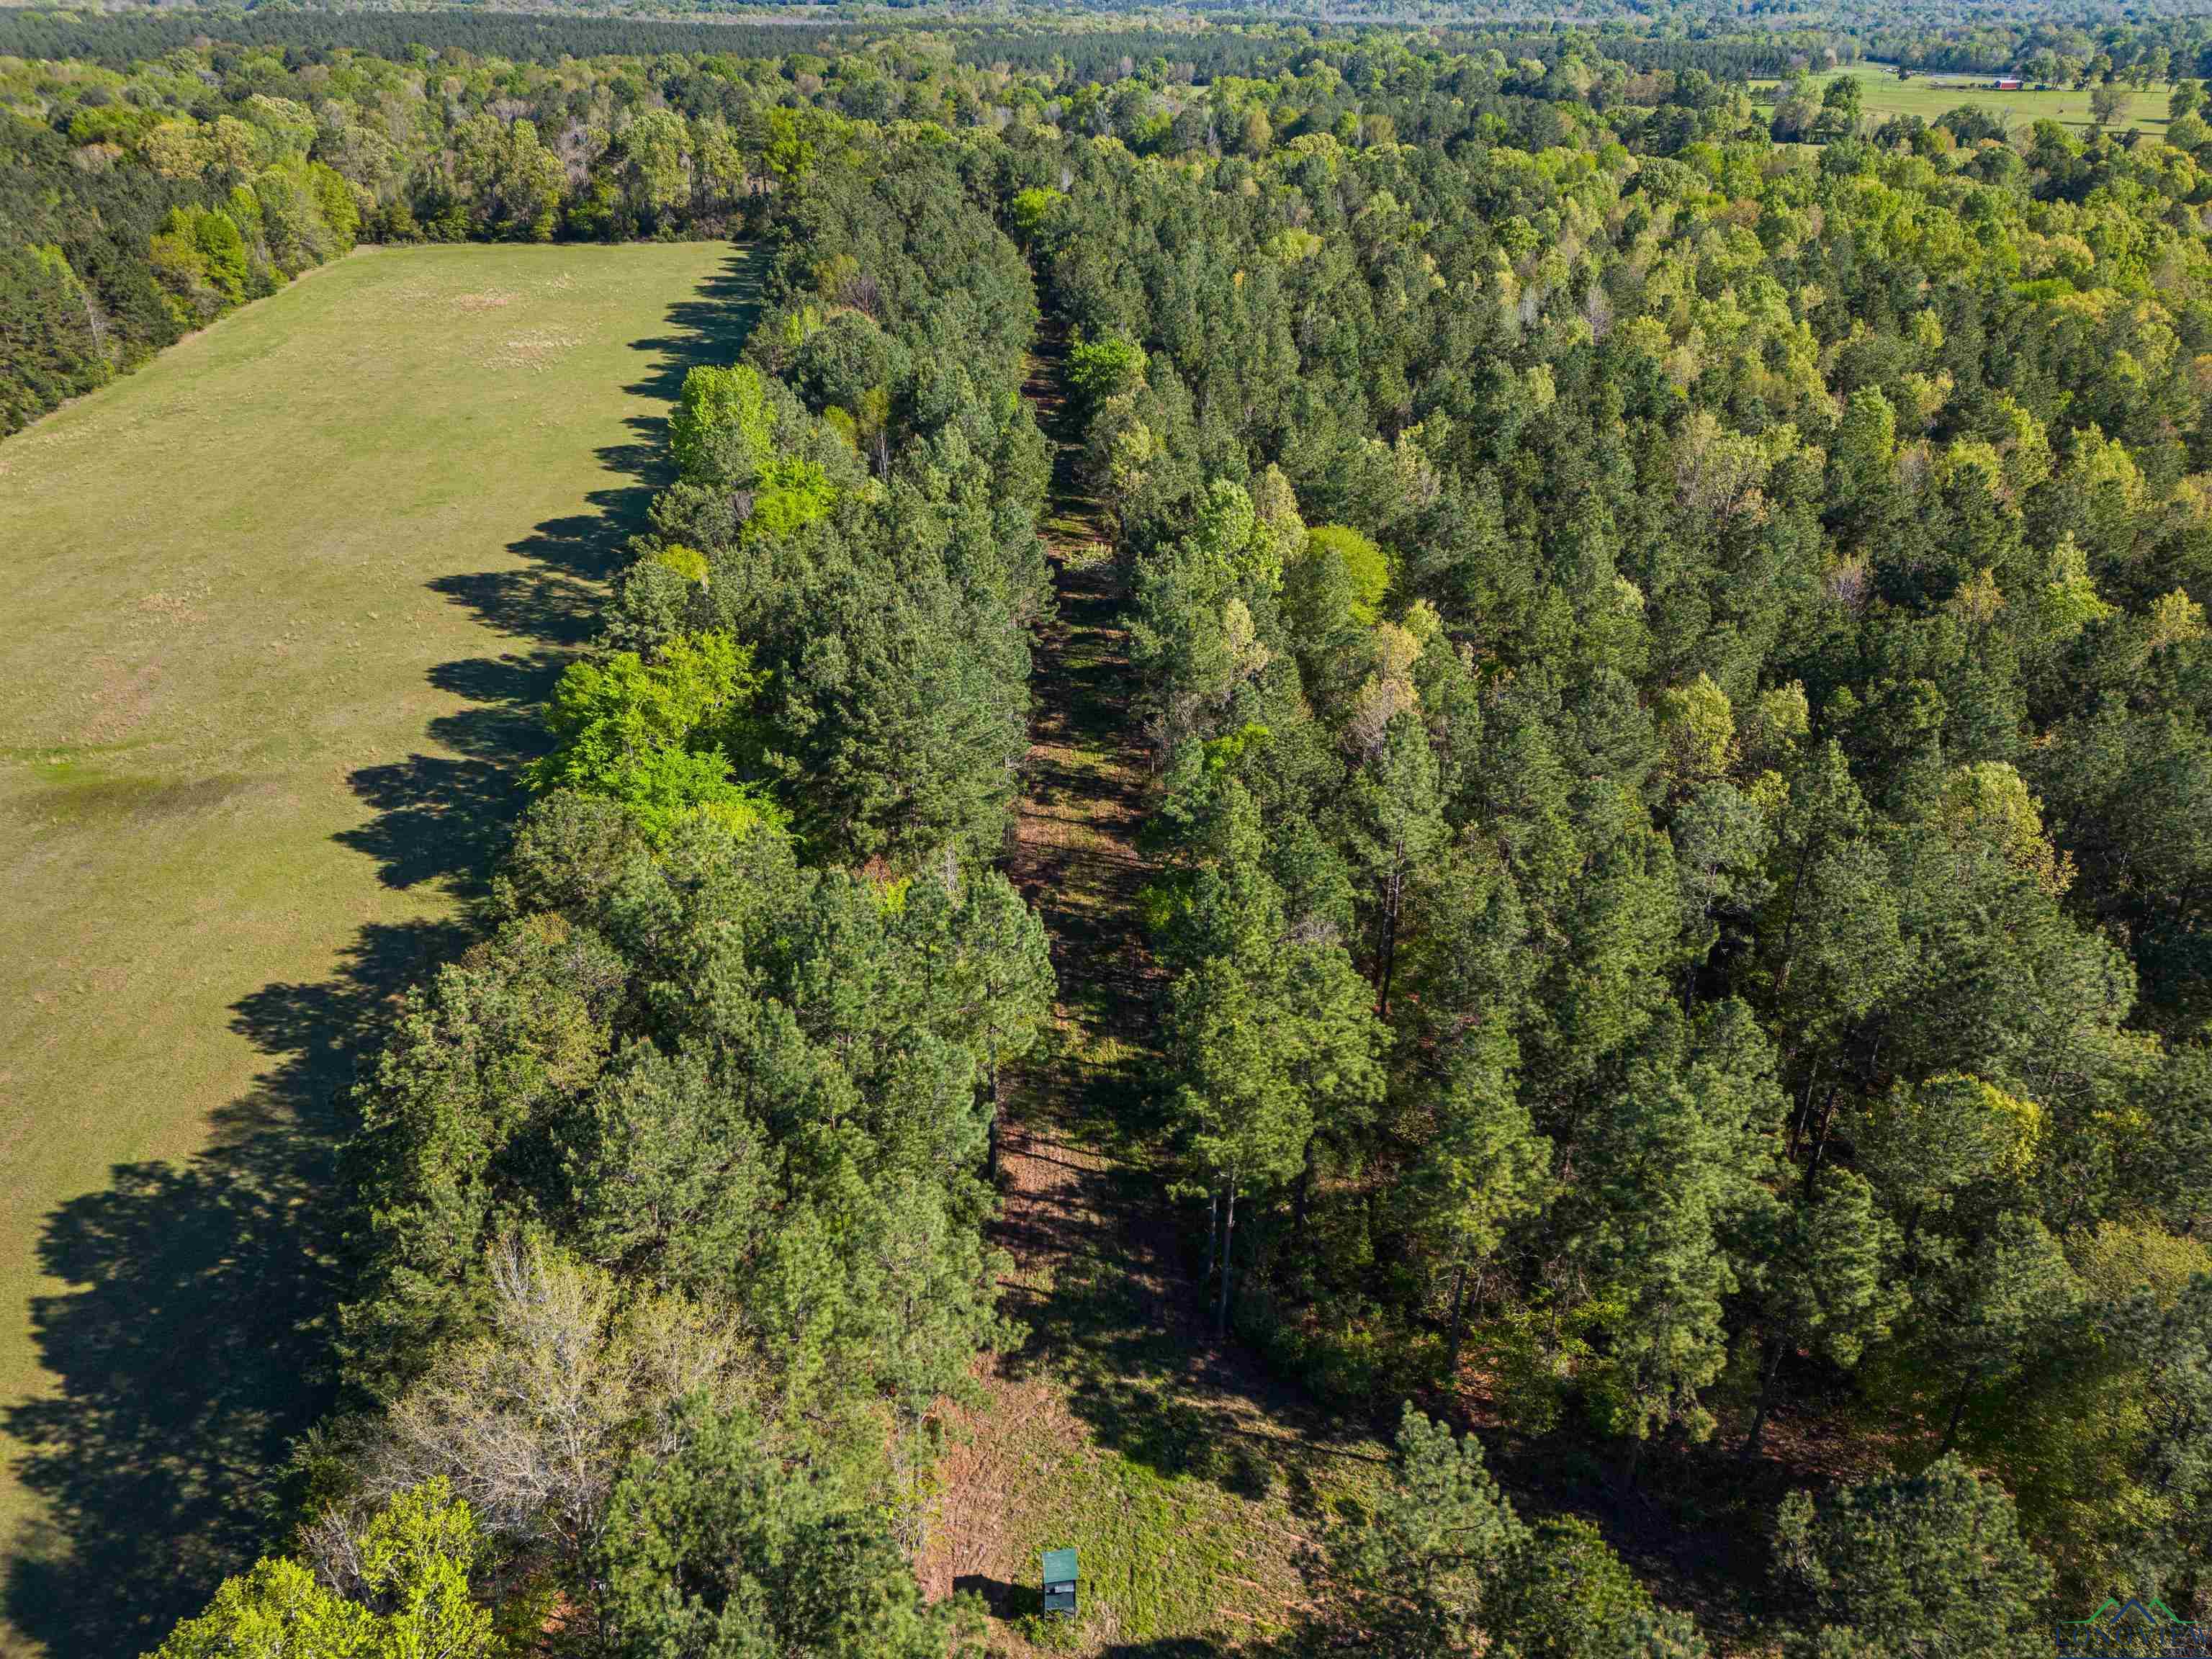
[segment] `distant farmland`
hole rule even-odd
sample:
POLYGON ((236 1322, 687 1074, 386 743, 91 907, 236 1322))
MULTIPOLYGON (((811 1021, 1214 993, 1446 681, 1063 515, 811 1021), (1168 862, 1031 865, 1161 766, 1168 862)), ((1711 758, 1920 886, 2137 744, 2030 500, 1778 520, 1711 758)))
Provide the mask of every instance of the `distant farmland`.
POLYGON ((0 541, 7 597, 0 638, 0 875, 10 898, 0 976, 0 1376, 10 1471, 0 1489, 0 1526, 13 1534, 0 1651, 99 1659, 141 1652, 258 1540, 255 1509, 271 1467, 322 1401, 333 1094, 349 1077, 354 1040, 379 1005, 443 945, 515 805, 515 764, 535 746, 535 702, 581 636, 608 557, 648 496, 665 404, 689 362, 733 356, 745 320, 743 258, 722 245, 364 251, 246 309, 116 384, 0 444, 0 541))
MULTIPOLYGON (((1990 88, 1995 76, 1968 76, 1949 73, 1899 80, 1893 65, 1863 63, 1811 78, 1816 89, 1842 74, 1861 81, 1863 112, 1876 121, 1898 114, 1917 115, 1931 124, 1961 106, 1975 106, 1996 113, 2009 125, 2026 127, 2040 119, 2054 119, 2072 129, 2085 130, 2092 125, 2089 90, 1996 91, 1990 88)), ((2163 137, 2168 121, 2167 105, 2171 87, 2160 83, 2144 92, 2128 92, 2124 114, 2113 131, 2137 128, 2148 137, 2163 137)), ((1771 106, 1776 82, 1758 84, 1753 95, 1771 106)))

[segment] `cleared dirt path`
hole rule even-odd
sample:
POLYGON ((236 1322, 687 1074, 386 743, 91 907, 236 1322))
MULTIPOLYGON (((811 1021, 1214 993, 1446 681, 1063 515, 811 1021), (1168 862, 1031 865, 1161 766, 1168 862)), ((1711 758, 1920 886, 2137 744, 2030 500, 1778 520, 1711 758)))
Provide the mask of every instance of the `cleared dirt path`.
POLYGON ((1138 921, 1146 871, 1136 843, 1151 786, 1120 617, 1123 604, 1101 513, 1078 478, 1075 424, 1057 378, 1060 341, 1048 333, 1027 390, 1055 451, 1054 489, 1045 528, 1058 611, 1035 639, 1033 738, 1012 874, 1048 926, 1060 988, 1054 1042, 1012 1091, 1001 1155, 1005 1207, 995 1240, 1012 1257, 1003 1306, 1029 1328, 1025 1342, 982 1368, 987 1407, 957 1414, 921 1571, 931 1595, 974 1589, 992 1606, 994 1650, 1027 1654, 1038 1635, 1038 1551, 1071 1544, 1081 1553, 1083 1613, 1077 1629, 1049 1639, 1051 1650, 1157 1656, 1215 1652, 1293 1620, 1308 1595, 1301 1560, 1327 1522, 1331 1499, 1370 1480, 1381 1452, 1371 1443, 1332 1440, 1241 1356, 1212 1343, 1181 1224, 1148 1134, 1157 1054, 1148 1047, 1158 980, 1138 921))

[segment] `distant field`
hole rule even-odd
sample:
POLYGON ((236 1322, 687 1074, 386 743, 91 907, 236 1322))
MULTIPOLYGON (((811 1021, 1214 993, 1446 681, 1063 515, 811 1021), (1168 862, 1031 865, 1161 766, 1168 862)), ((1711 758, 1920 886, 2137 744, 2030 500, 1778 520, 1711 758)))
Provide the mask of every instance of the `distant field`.
MULTIPOLYGON (((2069 127, 2083 130, 2093 125, 2088 90, 1997 92, 1987 89, 1992 76, 1948 75, 1924 77, 1917 74, 1900 82, 1890 66, 1862 63, 1813 79, 1821 88, 1838 74, 1851 76, 1862 82, 1863 111, 1878 119, 1898 114, 1917 115, 1932 124, 1944 113, 1970 104, 2001 115, 2008 124, 2025 127, 2039 119, 2055 119, 2069 127)), ((2162 137, 2168 122, 2167 104, 2171 87, 2161 83, 2143 93, 2129 92, 2124 115, 2114 130, 2137 127, 2147 136, 2162 137)), ((1776 82, 1756 84, 1753 94, 1771 106, 1776 82)))
POLYGON ((750 289, 741 256, 718 244, 366 251, 316 273, 0 446, 0 1529, 12 1534, 0 1652, 100 1659, 136 1655, 239 1553, 256 1547, 252 1502, 323 1394, 332 1104, 363 1021, 442 945, 514 805, 514 764, 535 745, 534 704, 585 629, 606 560, 649 496, 665 404, 688 364, 734 355, 750 289))

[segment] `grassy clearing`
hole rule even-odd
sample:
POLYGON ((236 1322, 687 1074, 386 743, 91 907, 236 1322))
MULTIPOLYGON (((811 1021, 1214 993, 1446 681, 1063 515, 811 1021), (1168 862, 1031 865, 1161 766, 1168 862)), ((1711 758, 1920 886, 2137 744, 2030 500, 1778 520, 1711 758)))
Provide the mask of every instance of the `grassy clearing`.
MULTIPOLYGON (((1946 74, 1899 80, 1892 65, 1861 63, 1811 78, 1816 89, 1843 75, 1862 82, 1863 110, 1877 122, 1894 115, 1917 115, 1932 125, 1950 111, 1966 106, 1977 106, 2001 117, 2008 126, 2025 129, 2040 119, 2053 119, 2075 130, 2086 130, 2093 124, 2089 90, 1998 92, 1988 89, 1993 76, 1946 74)), ((2168 122, 2170 85, 2160 84, 2142 92, 2130 91, 2123 116, 2113 130, 2140 129, 2146 137, 2163 138, 2168 122)), ((1776 82, 1755 84, 1754 96, 1771 106, 1776 82)))
POLYGON ((1263 1456, 1229 1448, 1214 1467, 1204 1445, 1192 1447, 1202 1461, 1178 1468, 1097 1443, 1053 1386, 994 1385, 989 1409, 1007 1421, 992 1435, 991 1455, 1009 1464, 994 1549, 952 1580, 958 1588, 982 1593, 994 1608, 989 1641, 993 1651, 1213 1655, 1288 1627, 1305 1604, 1299 1557, 1323 1510, 1358 1501, 1337 1482, 1328 1497, 1301 1473, 1293 1494, 1263 1456), (1037 1571, 1041 1551, 1072 1543, 1079 1549, 1080 1616, 1073 1621, 1042 1616, 1037 1571))
POLYGON ((357 1033, 386 997, 445 945, 514 804, 514 764, 535 745, 535 704, 588 624, 605 560, 650 498, 664 405, 690 363, 735 353, 747 275, 727 246, 366 250, 251 307, 0 446, 0 521, 9 595, 0 648, 0 883, 10 896, 0 964, 0 1405, 9 1443, 0 1521, 11 1540, 0 1652, 129 1656, 258 1538, 268 1467, 322 1400, 329 1153, 357 1033))
POLYGON ((1009 1127, 1004 1165, 1008 1189, 1004 1241, 1016 1259, 1004 1306, 1027 1326, 1026 1340, 985 1366, 986 1407, 956 1417, 922 1577, 933 1595, 977 1592, 992 1609, 988 1645, 995 1654, 1214 1656, 1291 1627, 1309 1607, 1314 1551, 1332 1525, 1371 1503, 1389 1453, 1376 1439, 1322 1419, 1238 1353, 1212 1344, 1181 1255, 1183 1243, 1147 1165, 1121 1163, 1032 1117, 1009 1127), (1081 1617, 1073 1622, 1042 1616, 1036 1568, 1042 1550, 1071 1545, 1081 1554, 1081 1617))

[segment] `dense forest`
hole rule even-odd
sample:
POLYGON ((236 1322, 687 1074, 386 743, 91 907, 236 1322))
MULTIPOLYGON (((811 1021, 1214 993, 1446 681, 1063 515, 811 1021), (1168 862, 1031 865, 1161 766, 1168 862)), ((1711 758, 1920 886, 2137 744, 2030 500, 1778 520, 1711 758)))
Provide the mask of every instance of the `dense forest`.
MULTIPOLYGON (((952 130, 1054 124, 1118 137, 1140 155, 1186 151, 1195 88, 1292 75, 1334 35, 1343 82, 1301 91, 1299 114, 1315 131, 1385 91, 1376 36, 1322 25, 1121 26, 1109 19, 864 27, 840 17, 708 25, 570 15, 130 12, 110 15, 0 10, 0 436, 359 242, 720 236, 746 222, 813 141, 817 118, 928 121, 952 130)), ((1875 54, 1918 70, 2014 70, 2063 84, 2158 83, 2212 73, 2212 27, 2199 20, 2081 26, 1919 18, 1910 23, 1777 18, 1756 33, 1635 33, 1617 19, 1596 29, 1504 22, 1456 26, 1410 38, 1434 62, 1496 58, 1504 94, 1614 106, 1698 102, 1653 80, 1662 75, 1735 88, 1875 54)))
POLYGON ((1043 927, 1000 869, 1028 737, 1031 635, 1054 605, 1038 526, 1052 465, 1024 382, 1042 359, 1066 395, 1121 588, 1148 779, 1142 911, 1158 970, 1148 1113, 1214 1327, 1327 1413, 1397 1435, 1374 1501, 1333 1515, 1291 1629, 1254 1633, 1254 1651, 1656 1659, 1710 1650, 1579 1515, 1522 1513, 1488 1468, 1486 1439, 1600 1471, 1614 1503, 1675 1516, 1778 1459, 1804 1478, 1758 1520, 1748 1650, 1840 1659, 2040 1652, 2051 1621, 2131 1594, 2212 1619, 2212 252, 2199 26, 2154 24, 2098 50, 2182 78, 2167 137, 1862 117, 1848 94, 1754 109, 1740 60, 1557 32, 1546 52, 1390 34, 1268 41, 1243 72, 1157 55, 1101 76, 993 63, 917 31, 833 55, 562 59, 194 45, 117 65, 0 60, 13 125, 9 213, 55 216, 10 264, 9 350, 83 319, 88 347, 9 361, 17 417, 356 237, 747 234, 769 266, 769 303, 739 362, 691 370, 669 425, 672 476, 611 593, 596 647, 565 674, 478 943, 405 998, 356 1091, 340 1410, 298 1454, 292 1529, 161 1653, 939 1655, 976 1640, 981 1610, 918 1587, 946 1401, 975 1399, 974 1360, 1009 1339, 987 1231, 1007 1090, 1046 1042, 1054 981, 1043 927))
POLYGON ((1088 27, 854 32, 790 22, 717 26, 478 14, 84 14, 0 9, 0 435, 358 243, 721 237, 740 226, 808 152, 819 112, 863 120, 927 120, 951 130, 1048 118, 1065 91, 1144 72, 1152 83, 1185 85, 1285 54, 1275 32, 1088 27))
POLYGON ((1152 895, 1176 1126, 1215 1235, 1222 1316, 1322 1392, 1363 1406, 1434 1388, 1538 1431, 1594 1431, 1633 1486, 1647 1449, 1728 1436, 1752 1459, 1778 1411, 1890 1436, 1931 1486, 1820 1510, 1799 1567, 1822 1616, 1844 1626, 1870 1596, 1819 1553, 1899 1503, 1960 1527, 2002 1487, 2021 1640, 2048 1583, 2090 1606, 2116 1586, 2200 1604, 2206 1373, 2203 1172, 2212 1147, 2200 823, 2212 775, 2196 666, 2207 647, 2206 181, 2187 149, 2040 125, 2018 147, 1965 117, 1784 151, 1738 94, 1691 74, 1592 99, 1604 67, 1553 70, 1545 99, 1510 92, 1498 64, 1404 56, 1333 131, 1275 139, 1295 88, 1217 83, 1186 166, 1066 135, 1009 134, 1007 167, 1049 307, 1070 321, 1093 483, 1113 507, 1159 782, 1152 895))

